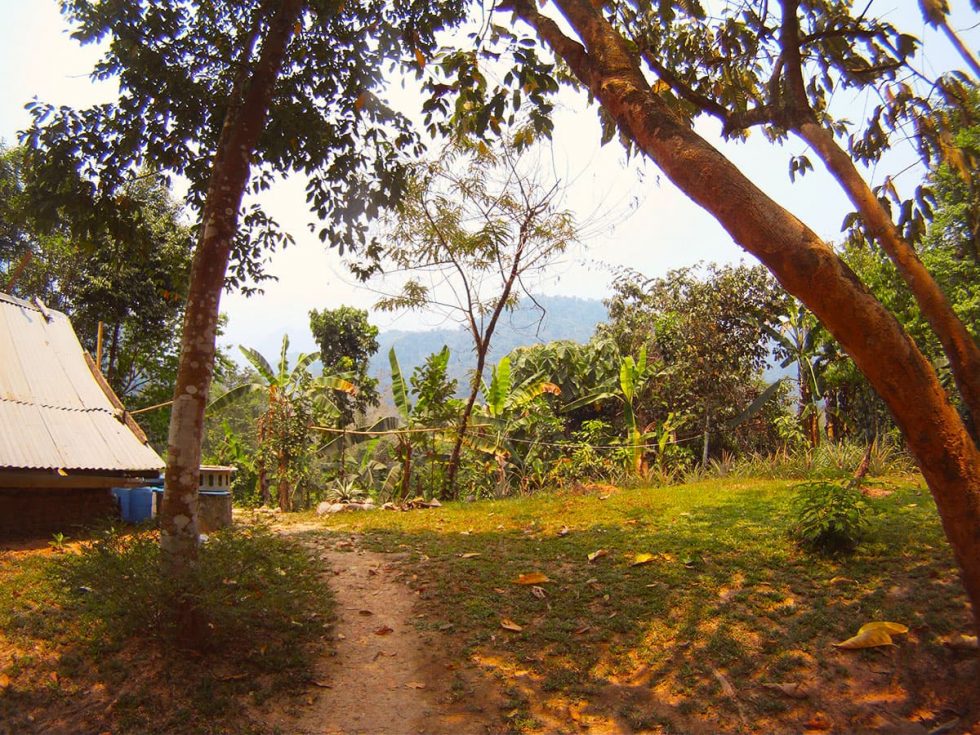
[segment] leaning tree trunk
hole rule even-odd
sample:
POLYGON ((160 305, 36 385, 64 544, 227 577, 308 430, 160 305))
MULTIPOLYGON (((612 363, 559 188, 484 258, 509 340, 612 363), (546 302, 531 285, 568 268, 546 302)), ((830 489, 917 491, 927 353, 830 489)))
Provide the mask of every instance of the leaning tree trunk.
POLYGON ((843 189, 861 216, 869 233, 879 244, 893 263, 940 342, 949 360, 951 371, 968 413, 972 417, 980 413, 980 348, 952 308, 944 293, 909 243, 905 241, 892 219, 863 177, 849 154, 839 146, 832 131, 819 123, 808 101, 804 79, 798 11, 799 0, 782 0, 782 18, 780 36, 787 93, 790 101, 791 129, 816 151, 827 169, 843 189))
POLYGON ((676 116, 652 90, 631 47, 588 0, 554 0, 557 6, 585 46, 565 35, 555 22, 541 14, 533 0, 517 0, 512 7, 565 61, 632 141, 690 198, 713 215, 739 245, 762 261, 787 291, 801 300, 825 324, 890 408, 934 495, 944 528, 962 572, 964 586, 973 606, 975 624, 980 630, 980 454, 938 380, 935 371, 897 321, 825 242, 758 188, 736 166, 676 116))
POLYGON ((301 0, 282 0, 269 22, 258 60, 251 59, 263 17, 256 20, 245 46, 217 147, 204 205, 199 237, 192 264, 168 442, 168 457, 160 525, 164 572, 176 578, 187 573, 196 561, 199 538, 197 523, 197 495, 205 410, 213 373, 220 299, 243 195, 249 179, 251 158, 264 128, 273 92, 302 4, 301 0))
POLYGON ((869 231, 891 260, 912 294, 933 331, 937 336, 948 359, 953 377, 971 419, 980 414, 980 348, 952 308, 946 296, 911 246, 906 242, 854 164, 853 159, 837 145, 831 132, 815 122, 807 122, 797 128, 798 135, 815 149, 828 170, 840 184, 862 217, 869 231))

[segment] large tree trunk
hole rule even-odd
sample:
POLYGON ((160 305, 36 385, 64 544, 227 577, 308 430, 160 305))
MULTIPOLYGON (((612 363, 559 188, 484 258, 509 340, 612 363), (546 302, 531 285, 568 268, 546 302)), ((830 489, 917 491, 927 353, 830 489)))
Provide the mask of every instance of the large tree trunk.
POLYGON ((239 69, 216 151, 202 215, 200 234, 192 264, 168 442, 168 457, 160 522, 164 571, 172 576, 183 576, 196 562, 199 538, 197 524, 197 495, 205 410, 213 373, 220 299, 242 199, 250 174, 250 161, 264 127, 274 87, 302 4, 301 0, 281 0, 269 23, 257 62, 251 58, 263 19, 258 17, 242 51, 239 69))
POLYGON ((975 622, 980 630, 980 453, 939 383, 934 370, 902 328, 825 242, 758 188, 739 169, 670 111, 652 91, 629 44, 616 32, 588 0, 554 0, 585 46, 565 35, 554 21, 540 14, 532 0, 516 0, 515 10, 566 62, 628 136, 690 198, 712 214, 742 247, 764 263, 787 291, 799 298, 822 322, 852 358, 890 408, 933 493, 946 533, 962 571, 963 582, 973 606, 975 622))

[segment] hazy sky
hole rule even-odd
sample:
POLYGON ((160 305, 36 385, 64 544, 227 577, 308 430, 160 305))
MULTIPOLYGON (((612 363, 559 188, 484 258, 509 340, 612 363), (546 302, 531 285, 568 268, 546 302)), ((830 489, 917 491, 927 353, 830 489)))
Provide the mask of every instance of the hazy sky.
MULTIPOLYGON (((567 189, 565 205, 588 222, 589 238, 536 287, 538 292, 600 298, 607 294, 611 267, 624 264, 652 276, 700 261, 751 262, 714 220, 683 196, 649 164, 627 163, 622 149, 614 142, 600 149, 597 117, 580 96, 565 90, 560 97, 561 106, 547 163, 567 189)), ((272 256, 267 271, 280 279, 264 285, 265 293, 248 299, 226 293, 221 304, 230 321, 223 343, 252 345, 267 355, 275 353, 284 331, 289 333, 294 349, 312 349, 307 313, 312 308, 332 308, 346 303, 369 309, 378 295, 352 281, 336 252, 325 249, 308 231, 303 182, 293 179, 277 186, 262 199, 268 211, 294 235, 298 244, 272 256)), ((70 38, 55 2, 47 0, 0 0, 0 138, 10 145, 30 120, 22 106, 34 97, 60 105, 82 106, 112 99, 113 86, 92 84, 87 75, 99 53, 94 47, 82 48, 70 38)), ((793 139, 782 148, 773 147, 756 132, 745 145, 722 143, 710 122, 698 127, 768 193, 827 239, 839 238, 841 222, 851 207, 814 158, 818 170, 791 185, 787 173, 789 156, 806 152, 805 146, 793 139)), ((896 26, 925 40, 925 56, 918 63, 927 74, 954 64, 944 39, 923 25, 914 0, 873 0, 872 12, 886 15, 896 26)), ((437 316, 407 315, 376 315, 373 320, 384 327, 411 329, 443 325, 437 316)), ((972 26, 964 34, 975 50, 978 45, 977 15, 964 12, 968 0, 952 0, 958 27, 972 26)), ((910 159, 907 152, 870 172, 875 183, 905 167, 910 159)), ((921 172, 914 169, 898 177, 899 186, 907 190, 917 185, 921 172)), ((863 108, 856 107, 849 116, 860 120, 863 108)), ((405 104, 418 101, 408 93, 405 104)))

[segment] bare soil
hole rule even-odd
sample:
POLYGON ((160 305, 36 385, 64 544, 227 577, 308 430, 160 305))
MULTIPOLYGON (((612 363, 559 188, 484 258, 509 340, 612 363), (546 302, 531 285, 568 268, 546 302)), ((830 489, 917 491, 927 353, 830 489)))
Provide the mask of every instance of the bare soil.
MULTIPOLYGON (((304 539, 325 565, 324 577, 336 597, 337 617, 332 633, 333 647, 322 656, 307 690, 294 707, 276 706, 275 710, 257 715, 270 730, 288 735, 407 735, 414 732, 435 735, 507 732, 501 717, 502 700, 493 681, 473 666, 449 658, 439 632, 419 630, 424 624, 414 612, 415 594, 393 565, 400 555, 373 553, 357 548, 354 540, 313 539, 304 539)), ((291 526, 288 531, 294 533, 303 527, 291 526)))

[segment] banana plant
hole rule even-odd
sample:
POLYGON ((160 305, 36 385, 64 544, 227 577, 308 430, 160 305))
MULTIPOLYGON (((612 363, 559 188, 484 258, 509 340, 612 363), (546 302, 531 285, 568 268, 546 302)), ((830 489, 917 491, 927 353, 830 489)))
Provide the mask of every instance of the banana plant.
POLYGON ((634 472, 641 473, 643 463, 643 432, 640 427, 636 410, 636 399, 653 375, 653 372, 647 361, 647 351, 644 345, 635 361, 632 356, 621 357, 619 368, 618 391, 609 387, 602 388, 567 404, 562 408, 566 411, 571 411, 583 406, 611 399, 619 401, 623 407, 626 441, 629 451, 630 465, 634 472))
MULTIPOLYGON (((289 345, 288 335, 284 335, 277 369, 273 368, 269 361, 255 349, 242 346, 238 348, 257 373, 256 379, 239 384, 213 400, 208 406, 208 412, 218 411, 250 394, 261 393, 267 396, 266 411, 258 423, 258 443, 261 448, 277 438, 268 435, 269 419, 277 409, 303 399, 309 399, 314 410, 321 415, 328 415, 338 410, 330 398, 331 391, 339 391, 354 395, 357 391, 356 386, 348 380, 335 376, 311 377, 308 367, 320 357, 318 352, 299 355, 294 366, 290 368, 287 354, 289 345)), ((287 452, 280 451, 278 455, 279 493, 279 505, 284 510, 288 510, 290 490, 288 481, 289 457, 287 452)), ((269 500, 266 462, 260 451, 256 465, 261 503, 269 500)))

